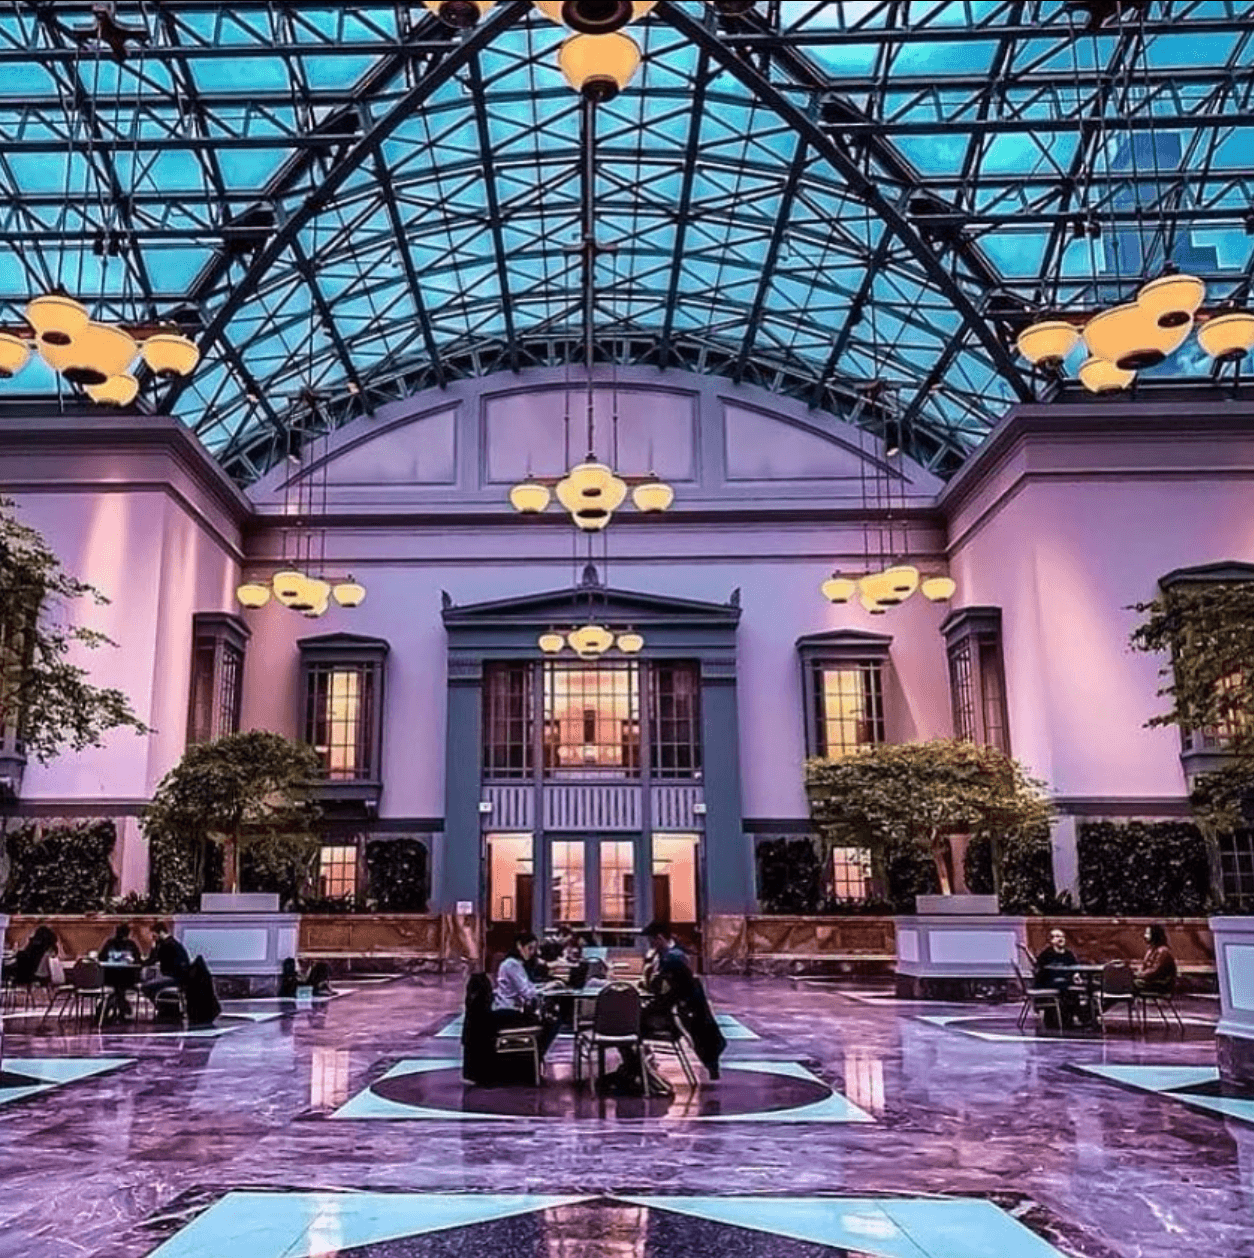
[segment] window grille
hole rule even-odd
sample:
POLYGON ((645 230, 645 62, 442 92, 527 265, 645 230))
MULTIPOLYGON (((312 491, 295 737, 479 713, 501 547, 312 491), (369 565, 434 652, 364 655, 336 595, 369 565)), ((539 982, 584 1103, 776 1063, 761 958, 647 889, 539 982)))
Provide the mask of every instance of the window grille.
POLYGON ((637 662, 600 662, 593 664, 544 663, 544 768, 546 776, 571 778, 638 777, 640 770, 640 670, 637 662))
POLYGON ((973 607, 954 612, 941 628, 946 637, 954 737, 1009 753, 1009 729, 1001 634, 1001 611, 994 607, 973 607))
POLYGON ((485 780, 510 780, 530 777, 534 770, 534 673, 531 664, 489 664, 484 669, 484 732, 483 765, 485 780))
POLYGON ((816 661, 814 683, 816 755, 831 760, 843 758, 860 747, 884 743, 885 737, 881 668, 879 660, 836 662, 816 661))
POLYGON ((378 669, 374 663, 312 663, 308 665, 305 739, 320 757, 324 777, 333 781, 372 779, 376 776, 375 709, 378 669))
POLYGON ((328 844, 321 847, 319 865, 319 887, 321 895, 326 898, 351 898, 355 896, 357 887, 357 849, 355 845, 334 845, 328 844))
POLYGON ((187 738, 189 744, 205 742, 237 732, 240 725, 244 648, 249 631, 228 614, 210 613, 195 616, 193 630, 193 650, 187 738))
POLYGON ((971 666, 971 643, 969 638, 956 643, 949 653, 949 664, 954 733, 956 738, 974 743, 977 739, 975 700, 971 666))
POLYGON ((840 899, 865 900, 870 896, 872 868, 870 851, 855 847, 841 847, 833 850, 832 885, 834 896, 840 899))
POLYGON ((651 772, 655 778, 669 780, 698 778, 701 774, 700 684, 697 664, 690 663, 656 663, 651 666, 650 706, 651 710, 650 742, 651 752, 651 772))
POLYGON ((1234 833, 1222 835, 1219 841, 1223 896, 1229 910, 1235 909, 1245 913, 1254 910, 1254 829, 1241 829, 1234 833))

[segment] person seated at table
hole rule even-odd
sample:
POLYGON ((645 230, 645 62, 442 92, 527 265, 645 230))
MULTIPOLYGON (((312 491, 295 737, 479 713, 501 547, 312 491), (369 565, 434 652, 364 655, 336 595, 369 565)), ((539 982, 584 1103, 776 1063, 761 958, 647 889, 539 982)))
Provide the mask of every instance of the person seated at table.
POLYGON ((492 1011, 493 1021, 498 1030, 521 1026, 540 1026, 539 1049, 541 1057, 545 1056, 559 1030, 558 1020, 544 1016, 540 991, 528 972, 527 962, 535 957, 538 945, 534 933, 525 930, 515 937, 514 946, 501 964, 497 974, 492 1011))
POLYGON ((291 999, 296 997, 298 988, 302 985, 302 981, 295 958, 290 957, 283 959, 277 997, 291 999))
POLYGON ((647 1006, 642 1019, 642 1031, 646 1040, 651 1029, 666 1035, 673 1026, 672 1016, 677 1017, 692 1042, 695 1051, 713 1081, 720 1078, 719 1058, 726 1047, 726 1041, 712 1012, 703 986, 690 967, 686 953, 673 939, 668 925, 655 921, 644 929, 657 960, 647 985, 655 998, 647 1006))
POLYGON ((105 964, 123 964, 142 965, 142 952, 131 936, 131 926, 127 923, 119 923, 113 935, 108 938, 98 951, 98 959, 105 964))
POLYGON ((49 958, 59 955, 59 941, 54 931, 46 924, 39 924, 16 954, 6 975, 14 985, 22 986, 49 981, 49 958))
MULTIPOLYGON (((1062 1028, 1071 1028, 1078 1019, 1083 1023, 1087 1017, 1082 1001, 1082 994, 1077 988, 1077 976, 1075 969, 1079 964, 1075 954, 1069 949, 1064 932, 1057 927, 1050 931, 1048 944, 1037 957, 1035 964, 1034 985, 1039 988, 1051 988, 1059 993, 1062 1028)), ((1052 1008, 1045 1011, 1045 1024, 1048 1029, 1054 1020, 1052 1008)))
POLYGON ((1134 990, 1141 992, 1170 994, 1174 989, 1178 973, 1177 964, 1168 942, 1168 937, 1164 927, 1158 923, 1147 926, 1144 935, 1148 950, 1136 970, 1134 978, 1134 990))
POLYGON ((144 994, 155 1008, 159 992, 173 988, 183 989, 190 966, 190 957, 181 942, 174 938, 165 922, 156 922, 153 927, 153 948, 142 964, 157 967, 159 975, 141 984, 144 994))

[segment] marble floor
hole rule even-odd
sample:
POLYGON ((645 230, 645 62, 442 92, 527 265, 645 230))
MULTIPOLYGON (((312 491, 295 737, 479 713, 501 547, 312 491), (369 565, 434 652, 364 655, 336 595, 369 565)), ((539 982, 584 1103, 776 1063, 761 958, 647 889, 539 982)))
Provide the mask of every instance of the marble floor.
POLYGON ((730 1039, 721 1080, 690 1093, 675 1061, 662 1059, 674 1098, 593 1098, 570 1080, 570 1039, 557 1040, 543 1090, 464 1088, 456 1062, 460 980, 431 978, 346 986, 339 999, 299 1008, 292 1002, 227 1003, 217 1035, 180 1035, 149 1024, 89 1033, 26 1017, 6 1018, 0 1084, 0 1255, 26 1258, 678 1258, 1200 1258, 1254 1258, 1254 1103, 1222 1094, 1214 1072, 1214 1002, 1185 1002, 1185 1028, 1106 1038, 1019 1033, 1012 1008, 895 1002, 883 991, 783 980, 714 978, 707 984, 730 1039))

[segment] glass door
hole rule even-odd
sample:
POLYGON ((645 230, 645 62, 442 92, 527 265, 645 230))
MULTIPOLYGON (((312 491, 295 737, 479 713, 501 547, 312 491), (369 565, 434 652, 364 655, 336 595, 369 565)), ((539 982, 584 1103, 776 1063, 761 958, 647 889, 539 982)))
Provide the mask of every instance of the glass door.
POLYGON ((549 927, 568 926, 577 932, 595 933, 598 943, 629 947, 635 934, 637 894, 636 843, 635 838, 613 839, 581 837, 549 840, 550 894, 545 925, 549 927))
POLYGON ((588 917, 587 875, 588 865, 588 840, 580 839, 553 839, 550 846, 551 894, 547 926, 567 925, 575 929, 585 929, 592 924, 588 917))

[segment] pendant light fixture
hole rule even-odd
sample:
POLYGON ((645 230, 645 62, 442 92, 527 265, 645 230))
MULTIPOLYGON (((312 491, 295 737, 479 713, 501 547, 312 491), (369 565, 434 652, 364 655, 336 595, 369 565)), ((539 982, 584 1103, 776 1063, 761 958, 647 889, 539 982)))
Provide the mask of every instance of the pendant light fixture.
POLYGON ((536 7, 550 19, 580 33, 596 36, 601 36, 619 31, 623 27, 645 15, 656 6, 657 0, 587 0, 535 0, 536 7))
POLYGON ((120 407, 128 406, 137 396, 139 389, 138 380, 132 375, 124 373, 108 377, 102 384, 85 386, 85 392, 91 400, 98 403, 120 407))
POLYGON ((641 63, 641 52, 634 40, 625 34, 615 33, 602 35, 578 34, 564 41, 559 50, 558 64, 569 85, 587 99, 602 103, 612 100, 627 86, 641 63))
POLYGON ((31 355, 29 343, 22 338, 8 333, 0 333, 0 379, 8 379, 14 377, 25 367, 31 355))
POLYGON ((177 332, 164 331, 148 337, 142 344, 143 360, 158 378, 167 379, 189 376, 198 364, 200 357, 200 351, 193 341, 177 332))
POLYGON ((1019 334, 1016 343, 1020 353, 1034 365, 1049 368, 1059 368, 1080 339, 1080 333, 1073 324, 1058 320, 1045 320, 1032 325, 1019 334))
POLYGON ((1238 361, 1254 349, 1254 314, 1247 311, 1235 311, 1215 315, 1199 327, 1197 338, 1200 346, 1207 355, 1218 362, 1238 361))
POLYGON ((468 29, 474 27, 488 11, 494 7, 495 0, 424 0, 425 7, 436 15, 447 25, 456 29, 468 29))
POLYGON ((1136 378, 1136 372, 1124 369, 1104 359, 1097 357, 1089 357, 1079 368, 1078 375, 1083 386, 1090 392, 1099 394, 1117 392, 1127 389, 1136 378))

